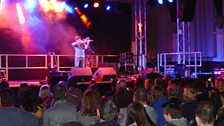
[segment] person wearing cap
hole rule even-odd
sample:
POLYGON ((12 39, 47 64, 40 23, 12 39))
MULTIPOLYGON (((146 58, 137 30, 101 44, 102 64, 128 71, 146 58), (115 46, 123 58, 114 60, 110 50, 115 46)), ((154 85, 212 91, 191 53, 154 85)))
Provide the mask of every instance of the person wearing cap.
POLYGON ((83 67, 81 68, 85 67, 85 50, 88 49, 90 41, 93 41, 89 39, 91 38, 88 37, 82 40, 80 36, 76 36, 75 39, 75 43, 74 41, 71 45, 74 47, 75 53, 74 66, 77 67, 83 67))

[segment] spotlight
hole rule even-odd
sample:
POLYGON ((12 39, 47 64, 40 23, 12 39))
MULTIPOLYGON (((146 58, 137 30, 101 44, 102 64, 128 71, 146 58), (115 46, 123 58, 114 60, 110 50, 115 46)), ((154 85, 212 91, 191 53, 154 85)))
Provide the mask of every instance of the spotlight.
POLYGON ((175 0, 167 0, 171 3, 175 0))
POLYGON ((158 0, 159 5, 160 4, 163 4, 163 0, 158 0))
POLYGON ((106 9, 108 12, 111 8, 111 6, 109 4, 107 7, 106 5, 106 9))
POLYGON ((93 6, 96 8, 100 7, 99 6, 99 2, 95 2, 93 6))
POLYGON ((83 7, 85 8, 88 8, 89 5, 86 3, 86 5, 85 3, 83 7))

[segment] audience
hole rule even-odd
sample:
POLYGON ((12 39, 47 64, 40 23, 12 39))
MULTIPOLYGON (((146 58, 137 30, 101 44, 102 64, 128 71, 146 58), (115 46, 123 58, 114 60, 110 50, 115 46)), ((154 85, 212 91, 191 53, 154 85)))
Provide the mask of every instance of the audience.
POLYGON ((53 96, 50 90, 50 86, 48 85, 43 85, 40 87, 39 94, 40 99, 41 98, 43 105, 47 108, 49 108, 51 105, 53 98, 53 96))
POLYGON ((161 77, 157 78, 151 78, 148 75, 143 82, 141 75, 136 75, 136 77, 129 77, 130 80, 117 78, 116 83, 113 80, 114 87, 106 93, 100 94, 103 89, 99 83, 91 83, 83 89, 80 87, 68 87, 67 83, 62 81, 55 85, 51 92, 49 85, 43 85, 40 87, 31 87, 24 83, 21 84, 17 93, 17 88, 9 88, 5 85, 9 85, 7 81, 1 82, 0 93, 0 125, 7 126, 88 126, 156 126, 223 126, 224 122, 224 107, 223 79, 219 78, 214 83, 216 87, 211 88, 209 84, 202 80, 189 78, 172 80, 168 74, 162 79, 161 77), (16 98, 13 97, 15 93, 16 98))
POLYGON ((79 119, 78 119, 83 125, 84 126, 88 126, 93 125, 97 122, 99 121, 99 117, 97 115, 97 104, 98 102, 95 96, 96 95, 94 91, 90 89, 87 89, 84 93, 82 98, 81 107, 79 114, 79 119))
POLYGON ((131 103, 128 107, 128 112, 126 122, 126 126, 154 126, 154 124, 150 118, 148 116, 143 105, 142 104, 137 102, 135 102, 131 103))
POLYGON ((207 101, 204 101, 200 102, 197 106, 197 107, 195 111, 195 118, 197 125, 198 126, 214 126, 215 118, 215 111, 214 107, 212 103, 207 101))
POLYGON ((166 95, 165 96, 164 88, 160 85, 156 84, 152 89, 152 93, 154 100, 153 107, 155 110, 157 114, 157 124, 155 125, 159 126, 163 126, 165 125, 165 121, 163 115, 163 111, 162 106, 163 104, 168 102, 168 99, 166 95))
POLYGON ((166 122, 165 126, 188 126, 188 122, 187 121, 182 115, 182 111, 181 106, 177 103, 173 102, 169 102, 163 105, 163 114, 164 118, 167 123, 166 122))
POLYGON ((93 126, 120 126, 117 122, 116 124, 116 119, 118 116, 118 109, 113 100, 111 99, 109 99, 105 98, 101 100, 98 107, 99 109, 99 113, 100 121, 93 126))
POLYGON ((23 111, 18 108, 14 107, 14 102, 13 104, 14 98, 13 93, 11 89, 5 88, 7 89, 2 89, 0 92, 1 101, 0 114, 0 124, 3 126, 37 126, 39 125, 39 121, 38 118, 37 118, 31 114, 27 112, 23 111))
POLYGON ((149 117, 153 122, 155 124, 157 124, 157 114, 154 109, 154 108, 148 105, 149 101, 148 91, 147 93, 146 89, 142 88, 137 90, 134 92, 133 100, 134 102, 138 102, 142 104, 145 108, 146 112, 149 117))
POLYGON ((67 87, 63 84, 58 84, 54 86, 53 90, 54 102, 53 106, 46 110, 43 117, 43 126, 57 126, 63 123, 74 122, 78 121, 77 120, 78 113, 77 112, 76 107, 72 105, 66 101, 67 87))

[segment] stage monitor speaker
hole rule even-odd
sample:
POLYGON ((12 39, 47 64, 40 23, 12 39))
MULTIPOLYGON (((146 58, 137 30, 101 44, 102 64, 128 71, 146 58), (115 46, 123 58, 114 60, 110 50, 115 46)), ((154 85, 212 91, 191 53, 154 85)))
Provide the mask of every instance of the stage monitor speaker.
POLYGON ((68 81, 68 83, 70 86, 74 86, 75 85, 79 82, 90 82, 92 79, 92 71, 90 67, 86 67, 84 68, 73 68, 71 69, 68 81))
POLYGON ((96 82, 101 81, 109 81, 116 78, 117 77, 117 73, 113 67, 100 67, 102 68, 98 68, 96 72, 94 73, 93 78, 96 82))

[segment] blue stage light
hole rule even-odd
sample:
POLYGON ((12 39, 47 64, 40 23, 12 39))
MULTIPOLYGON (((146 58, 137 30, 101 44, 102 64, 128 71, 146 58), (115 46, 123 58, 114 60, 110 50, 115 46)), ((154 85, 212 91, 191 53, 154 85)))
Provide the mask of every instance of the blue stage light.
POLYGON ((109 4, 107 7, 106 5, 106 9, 108 12, 111 8, 111 6, 109 4))
POLYGON ((74 13, 73 9, 71 8, 73 7, 71 7, 65 3, 64 6, 64 7, 67 12, 72 14, 73 13, 74 13))
POLYGON ((171 3, 175 0, 167 0, 171 3))
POLYGON ((83 4, 85 5, 82 7, 87 8, 89 7, 89 4, 85 3, 87 4, 83 4))
POLYGON ((158 0, 159 5, 160 4, 163 4, 163 0, 158 0))

